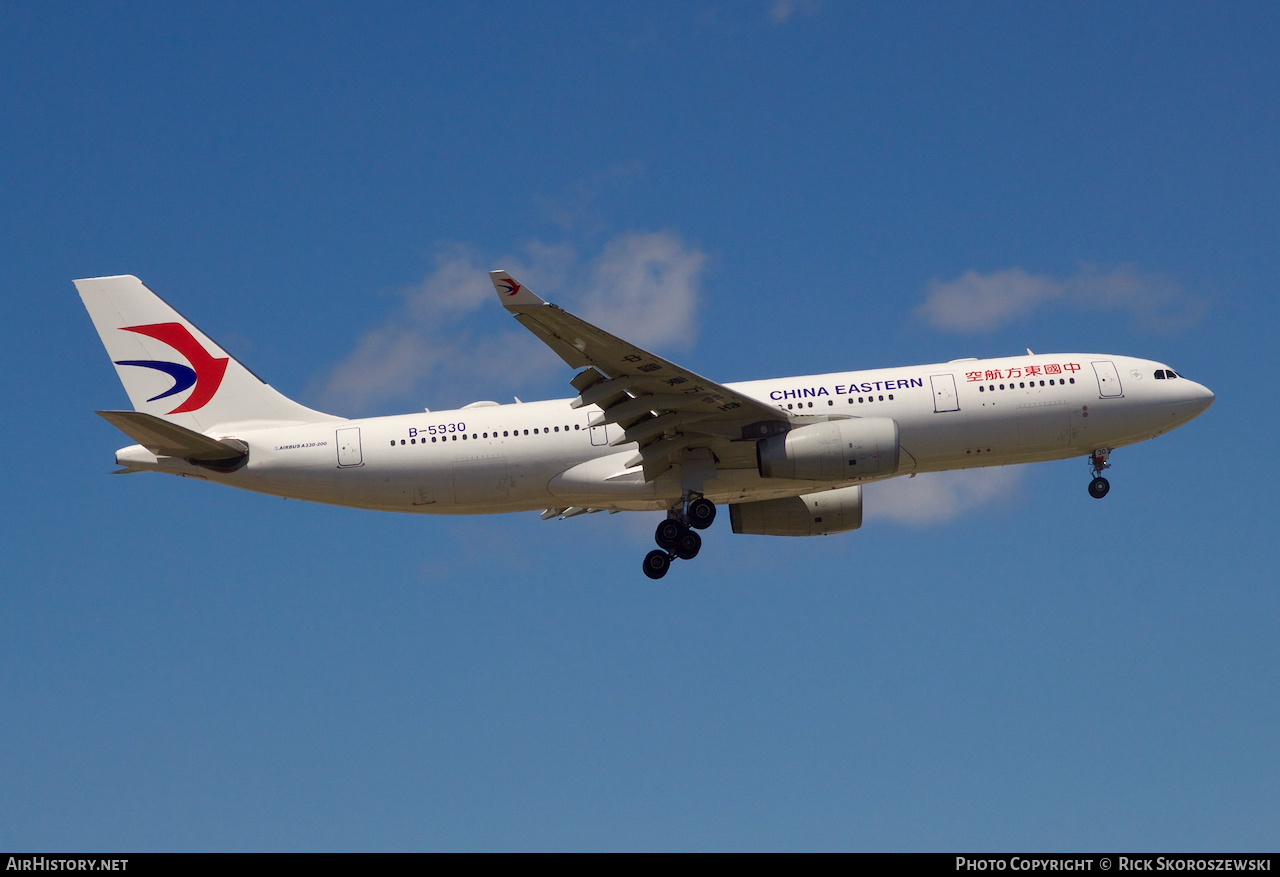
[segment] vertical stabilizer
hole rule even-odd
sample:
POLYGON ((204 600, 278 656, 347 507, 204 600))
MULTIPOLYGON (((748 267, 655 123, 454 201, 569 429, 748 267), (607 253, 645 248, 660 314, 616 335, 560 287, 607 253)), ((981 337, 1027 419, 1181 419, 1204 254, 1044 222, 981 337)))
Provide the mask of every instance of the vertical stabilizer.
POLYGON ((75 284, 135 410, 149 414, 202 433, 220 424, 253 423, 265 426, 342 419, 304 407, 272 389, 132 275, 75 280, 75 284))

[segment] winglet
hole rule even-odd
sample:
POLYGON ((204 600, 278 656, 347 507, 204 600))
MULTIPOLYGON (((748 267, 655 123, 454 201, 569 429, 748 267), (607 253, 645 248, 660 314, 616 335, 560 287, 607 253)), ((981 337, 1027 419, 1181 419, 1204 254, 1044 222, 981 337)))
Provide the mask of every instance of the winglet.
POLYGON ((547 303, 518 282, 507 272, 503 270, 495 270, 488 272, 491 280, 502 304, 509 310, 521 307, 543 305, 547 303))

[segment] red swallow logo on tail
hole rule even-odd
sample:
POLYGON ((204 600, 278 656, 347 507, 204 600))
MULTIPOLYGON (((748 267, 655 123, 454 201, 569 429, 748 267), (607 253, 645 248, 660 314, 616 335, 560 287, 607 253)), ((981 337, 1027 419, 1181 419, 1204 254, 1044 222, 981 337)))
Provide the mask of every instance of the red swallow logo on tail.
POLYGON ((217 392, 225 374, 229 357, 212 357, 182 324, 174 322, 126 327, 121 327, 123 331, 133 332, 151 337, 171 347, 188 360, 189 366, 174 362, 154 360, 133 360, 117 361, 116 365, 129 365, 150 368, 164 372, 174 379, 174 386, 146 401, 150 402, 177 394, 194 386, 194 390, 186 401, 168 413, 173 414, 196 411, 205 406, 217 392))

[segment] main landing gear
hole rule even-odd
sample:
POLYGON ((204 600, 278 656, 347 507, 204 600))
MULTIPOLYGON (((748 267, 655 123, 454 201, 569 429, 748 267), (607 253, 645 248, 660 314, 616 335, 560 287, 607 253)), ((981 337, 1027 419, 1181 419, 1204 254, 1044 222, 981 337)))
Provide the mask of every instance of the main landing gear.
POLYGON ((1093 451, 1090 457, 1090 468, 1095 477, 1091 481, 1088 489, 1091 496, 1096 499, 1100 499, 1106 496, 1110 488, 1109 482, 1101 473, 1106 469, 1110 468, 1109 457, 1111 449, 1107 448, 1101 448, 1093 451))
POLYGON ((660 549, 648 552, 643 563, 643 571, 650 579, 660 579, 665 575, 674 559, 692 560, 699 553, 702 543, 698 530, 707 529, 716 517, 716 507, 712 502, 700 496, 692 500, 686 495, 682 510, 670 510, 667 518, 659 523, 655 533, 655 540, 660 549))

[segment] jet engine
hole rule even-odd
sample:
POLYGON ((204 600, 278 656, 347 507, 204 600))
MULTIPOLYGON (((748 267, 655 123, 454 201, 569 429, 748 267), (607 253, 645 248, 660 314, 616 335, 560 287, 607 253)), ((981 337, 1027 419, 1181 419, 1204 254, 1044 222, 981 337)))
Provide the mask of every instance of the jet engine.
POLYGON ((890 418, 874 417, 830 421, 802 426, 785 433, 760 440, 757 444, 757 458, 760 475, 765 478, 779 478, 833 482, 864 479, 894 474, 899 466, 899 431, 897 422, 890 418))
POLYGON ((823 535, 858 529, 862 522, 862 485, 855 485, 828 491, 786 498, 728 505, 733 533, 741 534, 785 536, 804 536, 823 535))

